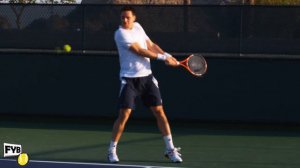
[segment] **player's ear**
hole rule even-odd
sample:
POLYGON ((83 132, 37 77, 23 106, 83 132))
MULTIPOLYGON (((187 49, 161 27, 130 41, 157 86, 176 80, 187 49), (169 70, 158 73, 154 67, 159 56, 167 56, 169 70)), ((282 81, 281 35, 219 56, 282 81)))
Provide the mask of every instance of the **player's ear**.
POLYGON ((133 17, 133 20, 136 21, 136 15, 133 15, 134 19, 133 17))

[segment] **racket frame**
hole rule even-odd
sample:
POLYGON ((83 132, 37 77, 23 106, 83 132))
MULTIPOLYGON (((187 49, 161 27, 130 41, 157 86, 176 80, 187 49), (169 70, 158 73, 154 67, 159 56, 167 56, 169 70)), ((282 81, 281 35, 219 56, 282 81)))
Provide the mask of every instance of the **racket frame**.
POLYGON ((196 55, 193 54, 189 56, 185 59, 179 62, 179 64, 185 68, 187 70, 193 75, 199 77, 200 77, 206 73, 207 69, 207 63, 205 59, 203 57, 204 56, 196 55), (204 62, 204 66, 205 70, 203 73, 199 74, 193 72, 189 67, 188 62, 191 57, 194 57, 192 56, 197 56, 202 57, 203 62, 204 62))

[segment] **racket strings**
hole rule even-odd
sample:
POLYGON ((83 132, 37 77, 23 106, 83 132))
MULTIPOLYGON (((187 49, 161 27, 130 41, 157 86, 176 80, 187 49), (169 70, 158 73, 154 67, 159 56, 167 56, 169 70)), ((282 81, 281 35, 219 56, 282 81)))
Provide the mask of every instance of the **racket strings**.
POLYGON ((188 66, 191 71, 196 74, 199 74, 200 75, 205 73, 206 69, 205 64, 206 66, 205 59, 204 61, 201 57, 195 56, 193 56, 189 58, 188 62, 188 66))

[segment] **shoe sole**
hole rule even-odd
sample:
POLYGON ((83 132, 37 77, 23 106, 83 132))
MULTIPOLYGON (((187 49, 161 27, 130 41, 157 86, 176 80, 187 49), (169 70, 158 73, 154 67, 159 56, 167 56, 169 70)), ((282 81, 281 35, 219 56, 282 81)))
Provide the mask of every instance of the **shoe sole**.
POLYGON ((182 163, 184 161, 174 161, 169 158, 167 154, 164 155, 164 156, 169 159, 174 163, 182 163))
POLYGON ((108 157, 107 158, 108 162, 114 164, 119 163, 119 161, 110 161, 108 157))

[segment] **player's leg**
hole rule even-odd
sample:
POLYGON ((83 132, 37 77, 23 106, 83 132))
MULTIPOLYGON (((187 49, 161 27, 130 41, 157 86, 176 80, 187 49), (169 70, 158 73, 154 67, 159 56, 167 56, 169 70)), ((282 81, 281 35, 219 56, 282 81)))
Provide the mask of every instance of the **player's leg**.
POLYGON ((132 81, 129 79, 122 79, 121 84, 121 88, 119 98, 119 106, 120 108, 118 117, 114 123, 112 133, 112 138, 109 146, 108 153, 108 161, 112 163, 116 163, 120 161, 117 155, 117 145, 119 141, 124 130, 126 124, 131 113, 134 108, 134 102, 136 95, 136 94, 132 86, 132 81))
POLYGON ((178 149, 174 147, 172 137, 171 131, 168 120, 166 116, 162 105, 162 101, 160 91, 159 89, 157 80, 152 76, 150 76, 147 81, 147 87, 146 92, 142 95, 142 99, 145 105, 149 107, 152 111, 157 121, 157 123, 158 127, 162 134, 166 145, 166 156, 167 156, 174 162, 182 162, 181 155, 178 151, 178 149))
POLYGON ((122 134, 124 130, 125 126, 132 111, 132 109, 128 108, 124 108, 120 109, 118 118, 116 120, 113 126, 112 136, 112 140, 113 142, 117 142, 119 141, 122 134))
POLYGON ((124 108, 120 109, 118 118, 116 120, 113 126, 112 135, 112 139, 109 146, 108 153, 108 161, 112 163, 116 163, 119 162, 119 159, 117 155, 117 143, 118 143, 123 132, 126 124, 130 115, 132 110, 129 108, 124 108))
POLYGON ((156 119, 158 127, 164 137, 165 136, 171 135, 171 131, 168 120, 163 109, 162 105, 157 105, 159 106, 154 106, 150 107, 150 108, 154 115, 156 119))
POLYGON ((180 148, 175 148, 173 143, 171 131, 168 120, 163 109, 162 105, 158 105, 160 106, 154 106, 150 107, 153 113, 156 118, 157 122, 157 124, 163 136, 164 141, 166 146, 165 155, 167 157, 173 162, 180 163, 183 161, 179 152, 180 148))

